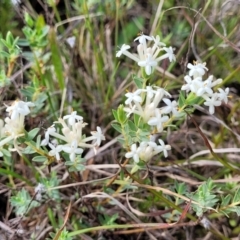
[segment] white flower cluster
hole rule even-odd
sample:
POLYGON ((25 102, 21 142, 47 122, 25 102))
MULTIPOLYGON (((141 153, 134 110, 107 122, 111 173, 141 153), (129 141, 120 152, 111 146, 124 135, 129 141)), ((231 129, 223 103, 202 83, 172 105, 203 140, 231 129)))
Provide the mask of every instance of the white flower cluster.
MULTIPOLYGON (((0 148, 4 146, 6 144, 12 144, 12 140, 13 142, 14 148, 10 149, 12 151, 18 151, 19 154, 21 154, 21 149, 17 144, 17 138, 23 136, 24 134, 24 124, 25 116, 29 114, 30 113, 30 109, 29 108, 34 106, 34 104, 30 102, 25 102, 17 100, 16 99, 11 106, 7 106, 6 111, 7 112, 9 113, 9 117, 6 117, 4 121, 5 121, 5 126, 2 120, 1 125, 1 135, 0 148)), ((0 152, 0 156, 4 156, 2 152, 0 152)))
MULTIPOLYGON (((133 113, 138 115, 142 118, 144 122, 156 129, 158 133, 161 133, 169 120, 169 113, 171 116, 178 117, 179 115, 177 103, 176 100, 172 101, 164 96, 172 97, 168 92, 161 88, 154 89, 150 86, 147 86, 146 89, 139 89, 132 93, 125 94, 126 98, 125 104, 129 106, 123 109, 128 113, 128 116, 133 113), (166 106, 159 108, 159 104, 162 100, 166 106)), ((128 152, 125 156, 129 158, 133 157, 134 161, 137 162, 140 160, 147 161, 155 155, 163 151, 166 158, 168 156, 167 151, 171 149, 170 145, 165 145, 163 141, 159 139, 160 146, 153 141, 145 142, 140 143, 139 148, 135 143, 131 147, 131 152, 128 152)))
POLYGON ((41 143, 42 147, 48 145, 51 149, 49 153, 50 156, 55 156, 58 161, 60 160, 60 152, 68 153, 71 161, 75 161, 77 155, 81 155, 83 151, 83 148, 95 148, 96 146, 100 146, 102 140, 105 140, 105 138, 100 127, 97 127, 97 131, 91 132, 92 136, 84 137, 82 133, 82 129, 88 124, 83 122, 83 118, 77 114, 75 110, 69 115, 67 115, 62 118, 59 118, 57 122, 53 124, 58 123, 62 125, 62 134, 58 133, 54 125, 48 128, 45 134, 45 139, 41 143), (50 142, 50 136, 56 138, 50 142), (59 140, 65 142, 62 144, 58 144, 59 140), (91 144, 86 142, 90 142, 91 140, 91 144))
POLYGON ((128 50, 130 47, 129 45, 123 44, 120 50, 117 52, 116 57, 120 57, 122 54, 128 57, 137 62, 139 66, 144 67, 145 69, 146 74, 149 75, 152 73, 158 62, 164 59, 169 58, 170 63, 171 62, 176 60, 173 52, 173 48, 171 47, 167 48, 164 43, 160 42, 160 38, 157 34, 156 38, 152 36, 152 37, 142 34, 133 41, 139 41, 139 45, 137 47, 138 54, 139 55, 130 53, 128 50), (147 40, 149 41, 153 41, 154 43, 152 47, 148 47, 147 44, 147 40), (158 56, 161 51, 165 51, 165 54, 158 56))
POLYGON ((163 152, 165 157, 169 156, 168 155, 167 149, 168 150, 172 149, 170 145, 165 145, 165 144, 161 139, 157 140, 159 141, 160 145, 158 145, 154 142, 153 141, 145 142, 141 142, 138 148, 136 144, 133 144, 131 147, 131 151, 126 153, 125 156, 127 158, 133 158, 133 159, 137 164, 139 161, 140 158, 143 161, 147 162, 154 156, 161 152, 163 152))
POLYGON ((190 69, 189 74, 184 77, 186 84, 182 86, 181 90, 186 90, 187 92, 191 92, 195 94, 197 95, 195 96, 201 97, 205 100, 204 105, 208 106, 210 114, 214 114, 216 106, 220 106, 222 102, 228 103, 228 99, 229 87, 224 90, 220 88, 218 88, 218 92, 214 92, 213 89, 214 87, 222 82, 222 79, 220 79, 214 80, 214 79, 213 75, 211 75, 205 80, 203 80, 203 76, 206 72, 208 70, 206 67, 206 63, 201 63, 195 62, 195 64, 188 63, 187 67, 190 69))

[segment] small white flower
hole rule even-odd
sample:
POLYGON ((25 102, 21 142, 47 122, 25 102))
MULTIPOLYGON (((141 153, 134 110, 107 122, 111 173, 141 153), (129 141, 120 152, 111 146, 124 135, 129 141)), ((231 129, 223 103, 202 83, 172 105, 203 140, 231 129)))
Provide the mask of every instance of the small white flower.
MULTIPOLYGON (((8 117, 5 118, 5 126, 0 129, 1 131, 1 137, 3 137, 0 142, 0 150, 1 148, 1 147, 8 143, 12 144, 13 142, 14 148, 8 149, 11 151, 16 151, 21 155, 22 148, 19 146, 18 145, 17 139, 22 136, 24 136, 24 116, 21 115, 19 119, 11 119, 8 117), (2 132, 3 130, 4 132, 4 133, 2 132)), ((0 152, 0 155, 3 156, 3 154, 4 153, 0 152)))
POLYGON ((42 140, 41 145, 41 146, 45 146, 49 143, 49 139, 51 134, 52 133, 56 132, 56 130, 54 126, 50 126, 52 127, 49 127, 45 133, 45 139, 42 140))
POLYGON ((125 96, 128 98, 125 100, 125 104, 131 104, 134 100, 134 102, 138 102, 138 103, 142 102, 142 98, 138 95, 143 91, 140 89, 139 89, 134 92, 133 93, 131 92, 126 93, 125 96))
POLYGON ((150 120, 148 122, 149 125, 152 126, 156 126, 158 131, 158 132, 162 132, 163 130, 163 123, 167 122, 169 118, 168 116, 164 116, 162 117, 159 109, 156 109, 155 112, 155 117, 150 118, 150 120))
POLYGON ((6 111, 9 112, 10 116, 10 118, 14 120, 14 119, 18 119, 20 117, 19 115, 25 116, 29 114, 30 112, 29 106, 30 107, 36 106, 31 102, 27 102, 19 101, 16 100, 12 105, 7 107, 6 111))
POLYGON ((158 140, 161 146, 158 147, 160 147, 162 152, 163 152, 165 157, 169 156, 168 155, 168 152, 166 151, 171 150, 171 146, 169 145, 165 145, 165 142, 164 144, 163 140, 160 139, 158 140))
POLYGON ((101 145, 101 141, 106 139, 105 138, 105 137, 102 133, 102 131, 100 127, 98 125, 97 127, 97 131, 92 131, 91 133, 94 138, 96 142, 95 141, 95 145, 99 146, 101 145))
MULTIPOLYGON (((213 93, 212 86, 212 78, 208 78, 208 79, 204 81, 204 82, 203 84, 200 80, 199 82, 201 83, 195 88, 198 88, 196 92, 197 97, 198 96, 203 96, 201 95, 206 94, 211 95, 213 93)), ((197 78, 193 80, 193 85, 194 83, 194 82, 197 78)))
POLYGON ((156 37, 156 39, 153 35, 152 38, 154 42, 153 50, 155 51, 155 48, 160 47, 164 47, 167 45, 165 43, 161 42, 160 43, 160 38, 158 34, 156 37))
POLYGON ((4 129, 5 127, 5 133, 6 135, 10 135, 14 137, 15 139, 19 136, 25 135, 24 134, 24 122, 23 120, 25 119, 20 119, 23 121, 18 121, 15 119, 11 119, 7 117, 6 119, 5 117, 5 124, 4 129))
POLYGON ((148 142, 141 142, 139 148, 139 155, 142 160, 146 162, 148 162, 154 155, 154 150, 157 146, 158 145, 154 142, 150 142, 152 141, 148 142))
POLYGON ((184 78, 185 82, 186 80, 186 84, 184 84, 181 88, 181 90, 184 90, 188 92, 189 90, 190 92, 192 82, 192 78, 190 76, 186 75, 184 78))
POLYGON ((198 90, 203 88, 204 87, 204 83, 202 82, 202 78, 200 77, 196 77, 198 78, 193 79, 191 83, 190 88, 191 92, 193 92, 193 93, 197 94, 198 90))
POLYGON ((194 64, 188 63, 187 66, 190 70, 189 72, 189 76, 193 76, 194 78, 198 77, 202 77, 208 69, 206 67, 206 63, 198 63, 197 61, 197 63, 193 65, 194 64))
POLYGON ((217 90, 219 91, 218 96, 220 100, 225 102, 227 105, 228 100, 229 88, 227 88, 224 90, 220 88, 217 90))
POLYGON ((78 148, 77 142, 75 139, 71 144, 71 146, 65 145, 66 146, 62 146, 62 150, 65 152, 70 154, 70 156, 69 156, 71 161, 74 161, 76 157, 76 154, 82 154, 83 150, 82 148, 78 148))
POLYGON ((217 80, 213 81, 213 77, 214 79, 213 75, 211 75, 203 82, 209 82, 209 84, 211 87, 212 88, 221 83, 222 83, 222 79, 215 79, 217 80))
POLYGON ((173 115, 176 116, 180 113, 177 111, 177 107, 178 105, 176 101, 174 101, 176 100, 172 101, 166 98, 163 98, 163 100, 167 106, 163 107, 161 110, 161 112, 167 114, 172 112, 173 115))
POLYGON ((82 121, 83 119, 83 117, 79 116, 76 111, 74 111, 69 115, 67 115, 63 117, 64 120, 68 119, 68 124, 72 126, 72 125, 76 123, 76 121, 82 121))
POLYGON ((146 90, 147 96, 150 100, 151 100, 156 93, 158 91, 154 90, 153 89, 151 86, 147 86, 145 92, 146 90))
POLYGON ((167 49, 167 47, 163 47, 163 48, 166 52, 166 54, 163 54, 168 57, 170 62, 175 61, 176 61, 176 58, 174 54, 174 49, 172 47, 168 47, 167 49))
POLYGON ((53 144, 49 143, 48 142, 48 146, 52 149, 49 151, 49 155, 52 156, 56 156, 54 157, 58 160, 56 161, 60 161, 60 154, 59 154, 62 150, 62 145, 58 145, 56 148, 53 144))
POLYGON ((136 105, 131 106, 130 104, 130 107, 124 107, 123 109, 126 113, 127 111, 127 118, 129 118, 131 114, 135 113, 139 115, 141 115, 141 113, 135 109, 137 108, 136 105))
POLYGON ((138 149, 136 144, 133 144, 131 147, 131 151, 125 154, 125 157, 128 158, 133 158, 133 159, 137 164, 139 161, 139 149, 138 149))
POLYGON ((130 49, 130 46, 125 44, 123 44, 120 50, 117 52, 116 57, 120 57, 126 50, 130 49))
POLYGON ((157 62, 153 57, 151 54, 147 54, 147 56, 145 60, 141 61, 138 62, 138 65, 142 67, 145 67, 145 71, 147 75, 150 75, 153 71, 154 67, 158 66, 157 65, 157 62))
POLYGON ((122 54, 137 62, 141 60, 135 55, 129 52, 128 50, 130 47, 129 45, 123 44, 120 50, 116 53, 116 57, 120 57, 122 54))
POLYGON ((146 40, 151 41, 153 40, 152 37, 142 34, 141 35, 134 39, 134 41, 139 41, 140 44, 146 44, 146 40))
POLYGON ((203 97, 206 101, 205 100, 204 105, 209 106, 209 112, 210 114, 214 114, 215 110, 215 106, 220 106, 221 104, 221 100, 220 102, 219 97, 217 93, 213 93, 211 97, 203 95, 203 97))
POLYGON ((162 88, 158 88, 156 91, 156 92, 155 96, 153 100, 154 108, 155 108, 157 107, 159 103, 162 99, 164 96, 171 97, 171 96, 166 90, 162 88))

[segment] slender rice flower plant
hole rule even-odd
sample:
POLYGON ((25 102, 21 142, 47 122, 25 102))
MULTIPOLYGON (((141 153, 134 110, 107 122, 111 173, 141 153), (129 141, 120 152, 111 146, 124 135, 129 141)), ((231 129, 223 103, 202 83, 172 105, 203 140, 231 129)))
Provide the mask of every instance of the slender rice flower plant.
POLYGON ((116 57, 121 57, 119 56, 124 55, 130 58, 136 62, 137 62, 139 66, 144 68, 147 75, 148 75, 152 74, 154 69, 161 60, 166 59, 168 58, 170 62, 175 61, 175 56, 173 52, 175 50, 171 47, 167 48, 165 44, 161 42, 160 41, 160 37, 157 35, 156 37, 152 37, 142 34, 133 41, 139 41, 139 45, 137 47, 138 54, 133 54, 128 51, 129 48, 130 50, 130 45, 123 44, 119 51, 116 53, 116 57), (153 43, 152 47, 148 47, 147 42, 153 42, 153 43), (164 52, 163 54, 159 56, 160 52, 164 52))
POLYGON ((206 79, 204 81, 203 77, 208 69, 205 67, 207 63, 201 63, 195 62, 194 65, 190 64, 190 63, 186 66, 190 69, 189 74, 184 77, 186 84, 183 85, 181 89, 186 91, 187 93, 191 93, 195 95, 196 97, 200 97, 204 99, 205 100, 203 104, 209 107, 209 113, 213 115, 215 111, 215 107, 220 106, 223 101, 226 105, 228 101, 229 87, 224 90, 220 88, 217 89, 218 92, 214 91, 214 88, 222 82, 222 79, 217 79, 215 80, 213 75, 211 75, 206 79))
MULTIPOLYGON (((179 115, 177 102, 169 99, 171 96, 165 89, 154 86, 146 86, 143 83, 141 88, 139 85, 137 90, 125 94, 126 98, 124 107, 120 107, 114 114, 115 118, 122 128, 121 132, 125 138, 125 145, 128 151, 125 155, 126 158, 133 159, 136 165, 142 161, 147 162, 154 156, 162 152, 165 157, 169 156, 167 152, 171 149, 171 145, 166 145, 162 139, 158 139, 158 145, 151 136, 156 133, 163 133, 164 129, 167 127, 173 116, 177 117, 179 115), (132 130, 130 136, 125 133, 126 128, 132 130), (134 127, 130 118, 132 114, 135 120, 134 127), (122 115, 125 115, 125 121, 122 121, 122 115), (159 107, 162 102, 166 105, 162 107, 159 107), (138 131, 135 135, 134 131, 138 131)), ((172 47, 168 47, 161 41, 159 36, 149 36, 142 34, 134 40, 139 43, 137 47, 137 54, 129 53, 130 46, 125 44, 122 45, 121 49, 117 52, 116 57, 120 57, 121 55, 125 55, 135 61, 139 66, 143 68, 147 76, 153 74, 155 68, 161 60, 167 59, 171 62, 176 60, 172 47), (152 45, 148 46, 150 42, 152 45)), ((141 82, 146 83, 145 78, 141 82)), ((133 171, 131 172, 136 172, 136 167, 133 171)))
MULTIPOLYGON (((133 159, 133 164, 138 165, 141 161, 146 162, 152 159, 155 155, 162 153, 164 157, 168 157, 171 146, 165 144, 164 140, 160 138, 156 142, 153 136, 157 134, 163 137, 168 127, 173 123, 173 121, 186 115, 185 109, 194 109, 194 105, 202 103, 209 108, 210 114, 213 114, 216 106, 220 106, 223 102, 227 103, 227 96, 229 92, 228 88, 224 90, 219 87, 216 92, 214 88, 221 83, 223 79, 215 79, 212 74, 206 79, 203 78, 207 70, 206 63, 195 62, 194 64, 188 63, 189 73, 184 77, 185 83, 182 87, 178 101, 172 99, 171 95, 165 89, 154 86, 146 86, 146 82, 153 73, 159 61, 168 58, 170 62, 176 60, 172 47, 167 48, 165 44, 161 42, 159 36, 154 37, 142 34, 135 39, 139 44, 137 47, 137 55, 129 52, 130 46, 125 44, 122 45, 121 49, 117 52, 116 57, 124 55, 132 59, 141 67, 143 67, 148 78, 147 80, 143 73, 143 78, 135 78, 134 80, 138 88, 134 91, 125 93, 126 98, 124 106, 120 106, 117 111, 113 112, 116 120, 118 124, 112 124, 119 132, 123 134, 121 141, 127 150, 125 157, 129 159, 133 159), (187 95, 185 98, 183 91, 186 91, 187 95), (147 46, 152 42, 152 46, 147 46), (133 115, 133 121, 130 119, 133 115)), ((132 172, 138 171, 136 166, 132 172)))
MULTIPOLYGON (((34 104, 30 102, 25 102, 17 100, 16 99, 11 106, 7 106, 6 111, 7 112, 9 113, 9 117, 6 117, 4 121, 5 121, 5 125, 1 124, 1 136, 0 147, 3 151, 3 146, 7 145, 11 146, 12 144, 15 148, 8 148, 12 151, 17 151, 21 156, 21 152, 22 148, 18 145, 18 141, 16 140, 20 137, 25 135, 25 131, 24 124, 25 116, 29 114, 30 112, 30 107, 34 107, 34 104)), ((1 150, 0 155, 1 156, 3 156, 3 152, 1 150)))
POLYGON ((85 148, 92 148, 96 151, 96 147, 100 146, 102 140, 105 140, 105 138, 100 127, 97 127, 97 131, 92 131, 91 136, 87 137, 83 134, 83 128, 88 124, 83 121, 83 117, 78 115, 76 111, 74 111, 69 115, 67 115, 62 118, 60 118, 50 127, 49 127, 45 133, 45 137, 40 144, 43 146, 49 146, 51 150, 49 152, 49 156, 54 156, 58 161, 61 159, 60 154, 61 152, 68 154, 70 161, 74 162, 79 156, 80 158, 85 148), (54 126, 60 124, 61 128, 61 133, 58 133, 56 127, 54 126))

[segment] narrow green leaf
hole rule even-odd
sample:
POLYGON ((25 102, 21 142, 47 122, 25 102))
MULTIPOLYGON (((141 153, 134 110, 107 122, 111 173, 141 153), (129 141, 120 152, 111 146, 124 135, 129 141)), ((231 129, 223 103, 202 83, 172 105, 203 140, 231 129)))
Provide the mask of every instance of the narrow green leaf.
POLYGON ((182 108, 185 104, 186 98, 185 100, 185 95, 184 91, 180 91, 178 102, 179 107, 182 108))
POLYGON ((41 144, 41 135, 38 135, 36 142, 36 148, 39 149, 41 144))
POLYGON ((221 206, 225 206, 229 205, 231 199, 231 195, 229 194, 222 199, 222 203, 221 206))
POLYGON ((136 132, 137 130, 137 128, 135 124, 130 120, 128 122, 129 128, 131 131, 136 132))
POLYGON ((4 51, 0 51, 0 55, 7 58, 11 55, 10 54, 4 51))
POLYGON ((112 112, 114 116, 115 120, 119 122, 118 113, 117 115, 117 110, 113 109, 112 112))
POLYGON ((185 104, 188 105, 192 106, 196 104, 199 105, 202 103, 203 99, 202 97, 195 96, 197 95, 193 93, 190 93, 185 101, 185 104))
POLYGON ((235 194, 232 201, 233 203, 240 202, 240 187, 235 193, 235 194))
POLYGON ((123 105, 120 105, 118 108, 117 113, 119 120, 120 124, 124 124, 126 122, 127 118, 126 113, 123 108, 123 105))
POLYGON ((64 88, 64 74, 63 76, 64 71, 63 64, 62 64, 60 51, 58 46, 58 42, 57 42, 55 30, 52 27, 49 32, 49 40, 51 53, 52 63, 53 64, 57 79, 61 90, 65 89, 64 88))
POLYGON ((140 78, 136 75, 133 75, 133 79, 137 87, 140 89, 143 87, 144 79, 140 78))
POLYGON ((239 218, 240 215, 240 207, 239 206, 235 206, 235 211, 237 214, 239 218))
POLYGON ((29 140, 32 140, 38 133, 40 129, 41 128, 35 128, 33 129, 29 132, 28 132, 27 136, 29 140))
POLYGON ((48 159, 44 156, 37 156, 33 158, 32 161, 37 162, 44 162, 48 159))
POLYGON ((22 149, 22 153, 25 154, 31 154, 35 153, 35 152, 34 148, 33 150, 31 146, 27 146, 23 151, 22 149))
POLYGON ((120 133, 122 133, 122 131, 121 126, 117 123, 112 123, 111 126, 120 133))
POLYGON ((134 114, 134 121, 135 125, 139 127, 140 117, 138 114, 134 114))

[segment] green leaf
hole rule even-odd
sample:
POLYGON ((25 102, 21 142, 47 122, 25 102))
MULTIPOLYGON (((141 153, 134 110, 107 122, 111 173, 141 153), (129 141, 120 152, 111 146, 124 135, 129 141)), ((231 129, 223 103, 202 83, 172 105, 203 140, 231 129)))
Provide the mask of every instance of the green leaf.
POLYGON ((131 131, 136 132, 137 130, 137 128, 135 124, 130 120, 128 122, 129 128, 131 131))
POLYGON ((36 128, 32 129, 29 133, 28 131, 27 138, 30 140, 32 140, 38 133, 40 129, 41 128, 36 128))
POLYGON ((175 188, 177 193, 183 195, 187 190, 187 185, 184 183, 179 183, 176 181, 174 182, 174 186, 175 188))
POLYGON ((127 118, 126 114, 123 108, 124 108, 123 105, 120 105, 118 108, 117 112, 119 120, 120 125, 121 124, 124 124, 126 122, 127 118))
POLYGON ((221 206, 225 206, 229 205, 231 199, 231 195, 229 194, 223 198, 222 201, 221 206))
POLYGON ((192 199, 200 204, 202 206, 200 206, 193 204, 193 210, 196 212, 197 216, 201 216, 203 213, 203 212, 207 211, 207 208, 212 207, 216 206, 215 205, 218 201, 218 199, 216 195, 211 193, 211 192, 215 187, 215 186, 210 178, 208 180, 198 187, 197 191, 193 194, 189 194, 192 199))
POLYGON ((117 138, 118 142, 120 142, 123 146, 125 143, 125 142, 124 138, 117 138))
POLYGON ((56 37, 56 33, 54 29, 52 27, 49 32, 49 38, 50 48, 52 55, 51 54, 52 59, 52 63, 54 67, 55 73, 58 80, 59 85, 61 90, 63 90, 65 85, 64 82, 64 74, 63 76, 64 70, 63 65, 61 60, 61 56, 58 44, 56 37))
POLYGON ((185 100, 185 95, 184 91, 180 91, 178 102, 179 107, 182 108, 185 104, 186 98, 185 100))
POLYGON ((46 25, 46 27, 45 25, 42 29, 41 27, 41 36, 42 38, 46 36, 48 33, 50 29, 50 27, 46 25))
POLYGON ((39 149, 41 144, 41 135, 38 135, 36 142, 36 148, 39 149))
POLYGON ((138 114, 134 114, 134 121, 135 125, 139 127, 140 119, 141 118, 138 114))
POLYGON ((71 166, 68 170, 70 171, 68 172, 76 172, 76 170, 75 166, 71 166))
POLYGON ((117 123, 111 123, 111 126, 120 133, 122 133, 122 131, 121 126, 117 123))
POLYGON ((28 192, 24 189, 22 189, 22 190, 18 192, 16 196, 12 196, 10 199, 11 206, 12 205, 15 209, 16 215, 23 215, 29 212, 31 209, 40 205, 41 204, 31 198, 28 192))
POLYGON ((199 97, 194 94, 195 93, 190 93, 185 101, 185 104, 188 105, 192 106, 196 104, 196 105, 200 105, 202 103, 203 99, 202 97, 199 97))
POLYGON ((37 162, 41 162, 42 163, 46 161, 47 161, 47 157, 43 156, 35 156, 32 160, 32 161, 37 162))
POLYGON ((232 203, 240 202, 240 188, 238 189, 236 190, 238 191, 236 191, 232 201, 232 203))
POLYGON ((25 12, 24 17, 24 19, 26 23, 29 27, 33 27, 34 26, 34 22, 30 15, 28 14, 30 13, 25 12))
POLYGON ((22 153, 25 154, 31 154, 35 153, 35 151, 31 146, 27 146, 23 151, 22 149, 22 153))
POLYGON ((9 157, 11 157, 12 156, 10 152, 6 149, 2 148, 4 149, 1 149, 1 153, 2 152, 4 156, 9 157))
POLYGON ((6 41, 9 46, 12 46, 14 41, 14 39, 12 34, 9 30, 6 36, 6 41))
POLYGON ((73 162, 69 160, 70 161, 66 161, 65 164, 66 166, 70 166, 74 165, 74 162, 73 162))
POLYGON ((23 46, 27 47, 25 46, 29 46, 29 41, 26 39, 20 39, 22 38, 18 39, 17 45, 18 43, 18 45, 23 47, 23 46))
POLYGON ((113 109, 112 108, 112 112, 114 116, 115 120, 119 122, 118 113, 117 115, 117 110, 113 109))
POLYGON ((114 214, 109 216, 109 215, 104 214, 103 217, 100 215, 99 216, 99 220, 101 224, 107 226, 105 225, 110 225, 114 224, 115 221, 118 217, 118 213, 116 213, 114 214))
POLYGON ((77 164, 76 169, 81 172, 82 170, 83 172, 86 168, 85 165, 81 164, 77 164))
POLYGON ((139 89, 142 89, 144 81, 144 79, 140 78, 136 75, 133 75, 133 79, 136 85, 139 89))
POLYGON ((240 214, 240 207, 239 206, 235 206, 235 209, 234 209, 238 216, 239 218, 240 214))
POLYGON ((10 54, 4 51, 0 51, 0 55, 4 57, 9 58, 10 54))

